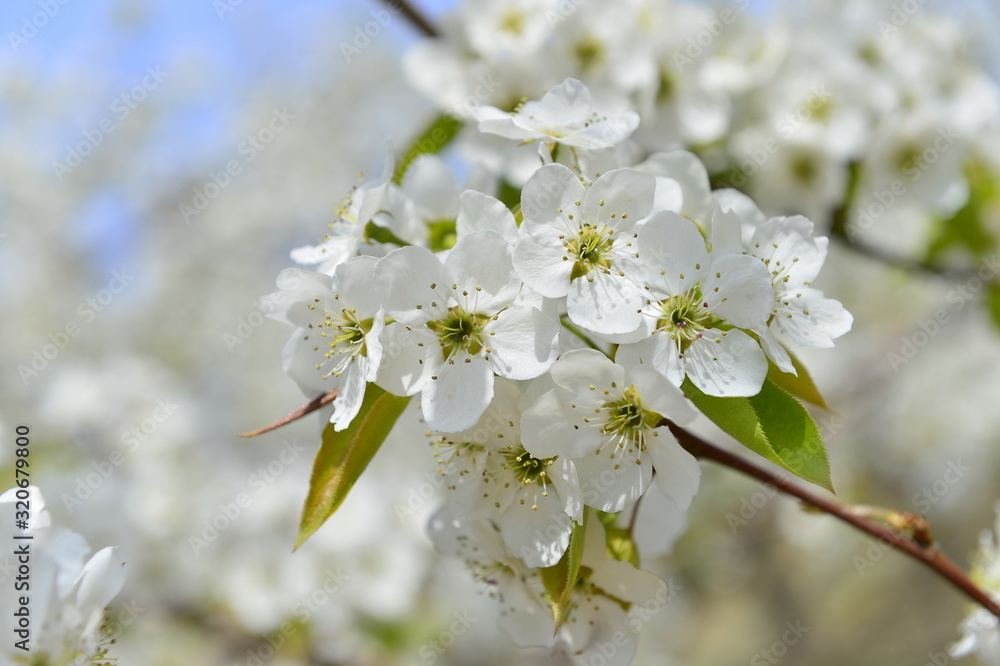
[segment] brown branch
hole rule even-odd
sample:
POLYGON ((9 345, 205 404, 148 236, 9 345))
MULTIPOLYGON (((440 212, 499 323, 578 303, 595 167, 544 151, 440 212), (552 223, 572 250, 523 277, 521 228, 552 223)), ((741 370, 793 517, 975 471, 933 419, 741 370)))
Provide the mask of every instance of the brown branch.
POLYGON ((337 394, 337 389, 332 389, 293 411, 287 415, 278 419, 272 423, 257 430, 251 432, 238 434, 241 437, 247 438, 256 436, 276 429, 300 418, 332 402, 337 394))
POLYGON ((923 546, 912 538, 898 533, 886 526, 868 519, 849 508, 815 494, 785 479, 715 446, 671 422, 666 420, 666 424, 682 446, 697 458, 711 460, 769 484, 786 494, 796 497, 817 510, 827 513, 885 542, 922 563, 974 601, 1000 618, 1000 605, 970 580, 967 574, 958 567, 934 544, 923 546))
POLYGON ((425 18, 422 13, 410 4, 408 0, 382 0, 388 5, 391 10, 398 10, 407 17, 411 24, 425 34, 425 36, 435 38, 441 36, 436 27, 425 18))

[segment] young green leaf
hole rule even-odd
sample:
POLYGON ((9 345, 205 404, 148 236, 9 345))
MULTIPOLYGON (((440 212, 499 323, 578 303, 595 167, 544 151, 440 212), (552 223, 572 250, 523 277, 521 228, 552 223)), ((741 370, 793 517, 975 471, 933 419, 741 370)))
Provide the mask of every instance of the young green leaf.
POLYGON ((332 424, 327 424, 322 435, 322 443, 315 459, 309 489, 303 510, 295 548, 300 547, 338 508, 380 447, 411 398, 395 396, 371 383, 367 387, 365 397, 359 412, 348 428, 339 432, 334 431, 332 424))
POLYGON ((794 355, 789 352, 792 363, 798 375, 783 372, 769 360, 767 379, 788 393, 797 398, 826 409, 828 408, 823 397, 805 366, 794 355))
POLYGON ((463 124, 461 120, 447 114, 443 114, 436 117, 423 133, 415 139, 398 164, 393 175, 393 183, 400 184, 411 163, 418 157, 425 154, 436 154, 443 150, 455 137, 463 124))
POLYGON ((583 552, 585 529, 589 512, 584 514, 584 523, 575 523, 570 536, 569 546, 558 563, 552 566, 539 569, 540 574, 552 607, 556 631, 566 619, 570 596, 580 575, 580 566, 583 552))
POLYGON ((829 462, 819 429, 801 403, 770 380, 765 381, 759 394, 749 397, 715 397, 704 394, 687 379, 682 387, 685 394, 709 419, 749 449, 798 476, 833 492, 829 462))

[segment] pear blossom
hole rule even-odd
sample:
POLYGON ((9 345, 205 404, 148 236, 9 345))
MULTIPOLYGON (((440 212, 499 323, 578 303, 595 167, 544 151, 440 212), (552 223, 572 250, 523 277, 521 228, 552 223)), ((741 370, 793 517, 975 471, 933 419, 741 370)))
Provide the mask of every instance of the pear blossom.
MULTIPOLYGON (((116 547, 106 547, 87 558, 91 548, 82 537, 69 529, 53 526, 42 495, 37 487, 13 488, 0 495, 0 527, 4 534, 26 536, 31 538, 16 542, 30 548, 31 569, 30 592, 31 632, 24 644, 26 651, 17 646, 17 639, 4 641, 0 654, 4 664, 48 664, 62 666, 105 659, 111 643, 102 626, 106 607, 121 590, 125 581, 124 564, 116 547), (19 512, 26 503, 31 507, 27 529, 14 529, 15 503, 19 512)), ((0 612, 7 618, 13 617, 21 594, 0 594, 0 612)))
MULTIPOLYGON (((771 281, 775 295, 769 328, 780 337, 800 346, 815 347, 833 347, 835 339, 850 330, 854 319, 840 302, 823 296, 822 292, 811 286, 826 258, 828 238, 813 236, 813 223, 804 216, 771 218, 757 227, 747 249, 748 254, 761 260, 771 273, 771 281)), ((773 345, 768 336, 764 336, 761 343, 773 345)))
POLYGON ((522 440, 527 451, 537 458, 564 456, 572 459, 579 477, 585 503, 603 511, 617 512, 635 503, 650 484, 655 469, 659 486, 682 510, 687 508, 699 485, 700 472, 696 459, 678 444, 661 420, 668 418, 682 424, 691 420, 695 414, 679 390, 653 369, 640 365, 628 370, 594 349, 569 351, 553 364, 550 373, 556 387, 540 396, 523 414, 521 425, 522 440))
POLYGON ((526 101, 512 113, 507 113, 495 107, 483 106, 474 109, 474 115, 478 119, 480 132, 495 134, 514 140, 523 141, 541 140, 546 143, 558 143, 574 148, 593 150, 612 147, 627 138, 638 127, 639 117, 634 111, 627 111, 619 116, 613 117, 599 114, 595 109, 588 88, 577 79, 568 78, 545 94, 540 101, 526 101))
POLYGON ((611 558, 607 554, 605 527, 592 516, 586 524, 581 562, 582 579, 572 593, 567 621, 559 630, 558 645, 576 665, 583 666, 599 663, 617 666, 629 666, 637 649, 638 637, 626 609, 634 605, 638 607, 653 604, 660 607, 669 603, 677 588, 649 571, 636 568, 629 563, 611 558))
POLYGON ((283 368, 307 396, 315 397, 333 389, 338 390, 329 419, 337 431, 345 429, 359 412, 364 396, 367 382, 374 381, 382 358, 382 347, 379 337, 384 325, 384 315, 370 287, 371 277, 376 261, 375 257, 359 256, 337 265, 332 276, 298 269, 285 269, 276 280, 280 290, 261 300, 262 312, 271 318, 297 327, 283 351, 283 368))
POLYGON ((526 567, 518 558, 510 555, 499 533, 488 521, 470 519, 456 504, 445 504, 431 517, 427 532, 438 551, 449 556, 461 558, 478 579, 487 585, 490 594, 496 598, 500 606, 497 626, 509 636, 513 643, 519 647, 551 647, 554 643, 555 624, 548 606, 544 599, 544 588, 538 570, 526 567))
MULTIPOLYGON (((1000 665, 1000 623, 994 615, 984 608, 976 607, 963 621, 959 627, 962 637, 959 641, 949 647, 949 655, 956 659, 975 653, 983 665, 988 666, 1000 665)), ((994 534, 985 529, 980 536, 980 546, 972 573, 973 581, 992 596, 994 600, 1000 602, 1000 502, 996 507, 997 517, 994 534)))
POLYGON ((637 223, 649 214, 653 202, 655 178, 626 168, 605 173, 587 189, 571 170, 557 163, 540 168, 525 186, 522 195, 523 221, 512 259, 518 275, 529 288, 548 298, 566 298, 568 315, 578 325, 600 333, 619 334, 632 332, 643 324, 639 310, 643 301, 643 290, 640 284, 635 230, 637 223))
POLYGON ((660 371, 674 386, 681 386, 686 375, 701 391, 714 396, 751 396, 759 392, 767 372, 767 359, 759 344, 740 328, 760 333, 765 330, 774 298, 770 277, 762 263, 750 257, 735 254, 709 255, 703 238, 693 222, 670 211, 656 213, 639 231, 637 242, 641 248, 656 248, 641 256, 647 287, 642 311, 648 338, 619 347, 616 360, 626 366, 646 365, 660 371))
POLYGON ((559 326, 556 317, 536 307, 514 303, 522 287, 513 269, 510 246, 495 231, 485 230, 466 235, 450 250, 444 262, 428 250, 416 247, 398 248, 379 261, 374 270, 375 288, 388 316, 395 320, 384 331, 384 344, 390 351, 377 379, 383 388, 400 395, 422 394, 421 407, 429 429, 445 432, 457 432, 475 425, 493 397, 494 374, 513 379, 529 379, 544 373, 553 361, 559 326))
MULTIPOLYGON (((371 222, 383 207, 390 192, 390 182, 387 181, 371 188, 362 188, 355 186, 336 207, 337 219, 328 226, 330 230, 319 244, 295 248, 290 255, 292 260, 303 266, 315 267, 318 272, 332 275, 337 266, 355 256, 364 242, 366 225, 371 222)), ((387 168, 387 172, 391 174, 391 163, 387 168)))
POLYGON ((536 458, 527 452, 521 442, 520 425, 523 403, 522 392, 513 381, 499 378, 495 381, 493 402, 471 429, 451 435, 444 435, 436 440, 437 456, 452 488, 464 490, 456 500, 465 507, 471 519, 490 519, 498 528, 509 551, 518 554, 528 567, 555 566, 567 548, 573 520, 581 523, 583 504, 575 467, 566 457, 536 458))

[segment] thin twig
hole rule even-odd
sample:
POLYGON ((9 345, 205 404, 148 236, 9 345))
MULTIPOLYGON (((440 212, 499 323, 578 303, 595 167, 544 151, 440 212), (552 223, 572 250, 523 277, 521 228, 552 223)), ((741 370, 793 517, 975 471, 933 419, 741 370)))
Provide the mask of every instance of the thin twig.
POLYGON ((256 436, 276 429, 300 418, 328 404, 333 401, 337 394, 337 389, 332 389, 293 411, 287 415, 278 419, 272 423, 257 430, 251 432, 238 434, 241 437, 247 438, 256 436))
POLYGON ((885 526, 870 520, 837 503, 817 495, 783 478, 713 445, 666 419, 666 424, 680 444, 695 457, 710 460, 767 483, 787 494, 796 497, 817 510, 830 514, 862 531, 866 532, 885 542, 929 567, 938 575, 1000 619, 1000 605, 987 593, 974 584, 965 572, 955 565, 936 545, 922 546, 912 538, 900 534, 885 526))
POLYGON ((414 7, 406 0, 382 0, 392 9, 398 9, 404 14, 411 23, 428 37, 435 38, 440 36, 439 30, 425 18, 421 12, 414 7))

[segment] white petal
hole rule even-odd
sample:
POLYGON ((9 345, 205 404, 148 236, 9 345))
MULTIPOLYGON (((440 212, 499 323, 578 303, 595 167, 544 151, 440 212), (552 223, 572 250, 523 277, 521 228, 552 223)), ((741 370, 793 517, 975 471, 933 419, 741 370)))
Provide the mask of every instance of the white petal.
POLYGON ((669 554, 675 542, 688 528, 688 514, 677 507, 676 503, 662 491, 657 483, 653 483, 646 491, 639 506, 635 525, 634 538, 637 548, 644 558, 656 558, 669 554))
POLYGON ((608 445, 598 454, 592 449, 585 456, 574 458, 584 500, 587 505, 608 512, 618 512, 635 503, 649 484, 652 477, 652 467, 651 460, 648 456, 638 465, 633 458, 626 457, 618 458, 614 445, 608 445), (617 463, 619 469, 613 469, 617 463))
POLYGON ((680 358, 677 346, 673 339, 665 333, 655 333, 650 337, 637 343, 620 346, 616 355, 616 362, 631 370, 640 365, 649 366, 664 375, 671 384, 678 387, 682 384, 685 376, 684 367, 680 358))
POLYGON ((562 503, 563 511, 572 519, 582 524, 583 499, 575 466, 568 457, 558 457, 549 468, 548 475, 562 503))
POLYGON ((375 382, 385 390, 396 395, 412 395, 421 391, 441 361, 433 358, 439 348, 433 334, 421 332, 417 329, 407 330, 407 326, 400 322, 394 322, 383 329, 380 338, 384 354, 375 382), (423 342, 425 347, 418 346, 418 342, 423 342))
POLYGON ((716 329, 706 329, 703 337, 694 341, 686 351, 683 361, 686 372, 696 386, 708 395, 723 397, 756 395, 760 390, 767 372, 767 359, 757 342, 741 331, 734 329, 724 333, 716 329))
POLYGON ((373 279, 375 289, 387 315, 406 323, 424 323, 433 314, 428 311, 429 304, 436 301, 441 308, 447 307, 448 292, 444 268, 439 259, 427 249, 411 246, 396 249, 378 261, 375 267, 373 279))
POLYGON ((503 203, 493 197, 474 190, 465 190, 459 197, 460 207, 456 223, 456 234, 460 238, 479 230, 492 230, 498 233, 510 244, 514 244, 517 239, 517 227, 512 213, 503 203))
POLYGON ((839 301, 823 297, 822 292, 808 287, 802 287, 793 292, 785 292, 781 296, 788 304, 781 307, 772 324, 777 326, 781 333, 796 345, 824 348, 834 346, 834 339, 849 331, 853 323, 853 317, 839 301))
POLYGON ((663 153, 657 153, 649 157, 638 169, 656 176, 669 178, 678 183, 683 194, 683 207, 674 210, 682 211, 685 216, 703 223, 707 222, 712 211, 711 189, 707 171, 699 158, 690 152, 679 150, 663 153))
POLYGON ((554 641, 554 622, 547 607, 542 607, 537 597, 531 594, 529 589, 515 575, 498 578, 499 608, 499 616, 497 620, 497 626, 508 635, 513 643, 519 647, 550 647, 554 641))
POLYGON ((643 324, 643 316, 640 312, 643 305, 643 289, 627 278, 594 270, 589 273, 571 282, 567 296, 568 316, 577 324, 597 332, 611 334, 625 334, 633 332, 643 324))
MULTIPOLYGON (((533 568, 553 566, 557 563, 567 548, 572 527, 570 517, 563 512, 557 501, 537 502, 535 511, 527 500, 523 505, 516 499, 499 521, 501 533, 509 550, 521 558, 527 566, 533 568)), ((544 498, 555 500, 555 497, 544 498)))
POLYGON ((527 409, 523 412, 521 420, 521 441, 526 450, 536 458, 549 458, 555 456, 563 456, 574 458, 590 453, 605 440, 597 428, 591 427, 583 421, 578 409, 573 409, 569 404, 574 395, 568 391, 560 389, 554 389, 542 395, 527 409))
POLYGON ((492 350, 488 355, 489 364, 498 375, 513 379, 532 379, 546 372, 555 360, 556 344, 560 327, 559 320, 537 308, 511 307, 498 314, 495 321, 491 321, 486 330, 488 334, 487 343, 492 350))
POLYGON ((590 93, 586 86, 577 79, 567 78, 563 82, 546 92, 535 109, 529 109, 525 107, 520 116, 534 116, 532 124, 547 127, 556 128, 581 124, 587 120, 592 110, 592 103, 590 93))
POLYGON ((711 274, 704 284, 704 299, 712 313, 727 320, 738 327, 755 329, 762 328, 769 318, 774 301, 774 292, 768 272, 760 261, 745 255, 724 255, 713 260, 711 266, 711 274))
POLYGON ((634 386, 639 394, 643 408, 653 411, 681 425, 688 423, 693 420, 696 414, 678 387, 670 382, 662 373, 647 365, 639 365, 632 368, 628 375, 628 381, 634 386))
POLYGON ((381 306, 372 289, 372 284, 377 258, 369 256, 360 256, 337 266, 334 272, 332 283, 327 287, 327 291, 331 291, 339 297, 336 312, 345 307, 356 310, 355 316, 361 320, 373 318, 381 306))
POLYGON ((330 417, 330 422, 334 424, 334 431, 341 431, 348 427, 359 411, 365 394, 367 369, 368 363, 366 358, 362 357, 349 365, 341 376, 337 395, 333 403, 333 412, 330 417))
POLYGON ((445 269, 450 285, 454 284, 460 304, 469 311, 492 315, 506 307, 513 301, 521 287, 520 281, 515 274, 511 257, 511 247, 498 233, 488 230, 473 233, 460 239, 450 251, 445 262, 445 269), (465 295, 466 303, 460 300, 465 295))
POLYGON ((118 547, 106 547, 94 554, 84 567, 77 582, 77 603, 81 608, 89 610, 103 610, 120 591, 124 585, 125 581, 124 561, 118 556, 118 547))
POLYGON ((681 511, 686 511, 699 488, 701 472, 696 458, 680 446, 667 428, 660 428, 659 437, 649 439, 655 442, 648 447, 656 473, 656 481, 659 488, 670 497, 681 511))
POLYGON ((586 189, 573 171, 561 164, 550 164, 539 169, 529 178, 522 191, 522 210, 524 218, 522 228, 526 226, 529 230, 535 225, 551 225, 562 230, 565 225, 565 213, 559 213, 556 209, 562 209, 567 213, 577 208, 575 201, 582 201, 586 193, 586 189))
POLYGON ((519 238, 513 249, 513 264, 520 279, 531 289, 547 298, 558 298, 566 296, 570 288, 570 278, 574 263, 562 241, 558 239, 559 231, 551 228, 542 228, 535 231, 529 231, 526 225, 522 225, 519 238))
POLYGON ((708 275, 709 258, 704 239, 693 222, 673 212, 663 211, 652 216, 638 231, 639 260, 648 283, 669 295, 684 294, 688 289, 708 275))
POLYGON ((761 346, 770 360, 783 372, 798 376, 789 354, 785 348, 777 339, 772 332, 770 327, 757 330, 759 337, 761 346))
POLYGON ((426 384, 421 397, 422 410, 429 429, 444 432, 456 432, 472 427, 487 408, 493 396, 493 387, 494 375, 487 362, 479 357, 468 357, 462 358, 462 354, 457 354, 450 361, 442 365, 435 376, 426 384))
POLYGON ((550 371, 553 380, 559 386, 571 391, 575 392, 582 387, 593 385, 602 389, 608 387, 614 382, 623 387, 625 378, 624 368, 616 364, 600 352, 592 349, 580 349, 565 353, 552 367, 550 371))
POLYGON ((617 169, 605 173, 594 183, 586 194, 583 201, 583 215, 587 223, 597 226, 605 224, 622 232, 627 232, 638 222, 648 216, 651 211, 656 187, 655 177, 630 169, 617 169))
POLYGON ((818 274, 826 258, 828 242, 826 238, 817 238, 813 236, 813 222, 802 216, 772 218, 760 225, 753 234, 750 253, 759 258, 769 260, 768 268, 774 273, 789 276, 791 280, 798 284, 814 280, 818 274))

